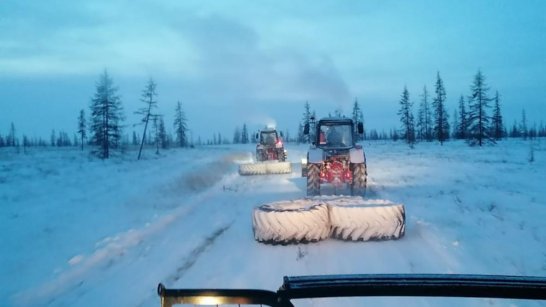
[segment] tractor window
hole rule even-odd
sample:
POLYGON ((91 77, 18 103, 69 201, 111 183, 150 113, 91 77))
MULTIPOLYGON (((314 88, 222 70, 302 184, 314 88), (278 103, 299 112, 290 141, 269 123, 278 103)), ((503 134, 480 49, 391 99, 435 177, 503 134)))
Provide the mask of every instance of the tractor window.
POLYGON ((262 132, 261 135, 261 143, 265 145, 275 145, 277 138, 276 132, 262 132))
POLYGON ((352 131, 350 125, 320 125, 319 145, 327 147, 350 147, 353 145, 352 140, 352 131))

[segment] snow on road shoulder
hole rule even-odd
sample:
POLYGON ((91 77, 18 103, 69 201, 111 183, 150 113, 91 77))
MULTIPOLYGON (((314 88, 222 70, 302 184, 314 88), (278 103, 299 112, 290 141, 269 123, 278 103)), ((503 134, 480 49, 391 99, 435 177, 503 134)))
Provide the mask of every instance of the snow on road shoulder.
POLYGON ((232 163, 225 150, 174 150, 147 160, 136 161, 128 158, 103 161, 92 159, 76 150, 46 150, 39 152, 30 152, 26 155, 9 155, 2 163, 2 176, 4 183, 0 190, 0 197, 5 200, 2 207, 0 230, 11 235, 0 238, 1 246, 17 253, 2 253, 0 270, 5 286, 0 291, 0 296, 4 300, 25 289, 38 289, 36 297, 54 296, 75 283, 89 271, 122 255, 129 249, 151 234, 156 232, 188 209, 188 200, 195 197, 197 193, 218 183, 225 174, 229 173, 232 163))
POLYGON ((538 141, 534 146, 535 162, 528 161, 529 142, 511 140, 502 142, 495 146, 480 148, 468 147, 464 142, 450 142, 447 147, 436 144, 419 144, 413 151, 402 144, 391 146, 369 146, 368 157, 369 173, 372 179, 371 189, 384 197, 405 203, 408 221, 406 238, 415 233, 427 233, 434 232, 437 248, 445 249, 458 258, 461 263, 455 273, 507 274, 512 275, 546 275, 546 232, 543 227, 546 216, 546 196, 541 186, 546 180, 546 146, 538 141), (522 247, 535 252, 529 253, 522 252, 522 247))

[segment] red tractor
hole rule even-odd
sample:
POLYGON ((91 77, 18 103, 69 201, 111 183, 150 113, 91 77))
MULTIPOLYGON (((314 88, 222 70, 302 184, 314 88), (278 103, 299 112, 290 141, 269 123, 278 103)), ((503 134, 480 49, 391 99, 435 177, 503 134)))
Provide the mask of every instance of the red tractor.
POLYGON ((282 131, 280 137, 275 129, 271 128, 267 128, 256 134, 257 145, 256 148, 256 161, 267 161, 276 160, 280 162, 284 162, 287 158, 287 154, 282 141, 282 131))
POLYGON ((366 160, 364 151, 361 145, 356 144, 355 136, 363 134, 363 123, 358 123, 355 131, 355 125, 351 119, 345 118, 324 118, 318 121, 315 132, 310 134, 309 124, 304 126, 304 135, 309 135, 312 140, 312 145, 308 151, 307 158, 302 164, 302 176, 307 177, 307 196, 321 195, 321 184, 329 184, 337 188, 343 186, 349 187, 351 195, 357 195, 364 196, 366 190, 367 178, 366 160))
POLYGON ((249 163, 239 164, 239 174, 244 175, 257 175, 280 174, 288 174, 292 172, 291 163, 286 161, 287 159, 287 153, 282 140, 282 133, 278 134, 276 129, 272 128, 266 128, 255 135, 257 143, 256 148, 255 162, 249 163))

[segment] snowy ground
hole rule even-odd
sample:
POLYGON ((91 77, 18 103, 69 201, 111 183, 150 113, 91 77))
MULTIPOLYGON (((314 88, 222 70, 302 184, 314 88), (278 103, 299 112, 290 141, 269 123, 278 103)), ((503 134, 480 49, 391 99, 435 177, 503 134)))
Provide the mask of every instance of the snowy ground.
MULTIPOLYGON (((167 287, 256 288, 275 290, 280 286, 284 275, 375 273, 460 273, 546 276, 546 140, 530 142, 510 140, 493 147, 471 148, 460 142, 419 144, 412 150, 400 143, 366 142, 370 189, 368 196, 405 204, 407 217, 406 237, 398 241, 352 243, 332 240, 307 245, 271 246, 258 243, 252 238, 251 213, 253 207, 272 201, 302 198, 305 194, 305 179, 300 177, 299 167, 295 167, 292 174, 242 177, 237 174, 237 163, 249 160, 253 146, 229 146, 167 151, 156 157, 150 149, 144 161, 135 161, 135 152, 107 161, 94 160, 76 150, 31 149, 27 154, 16 154, 10 149, 1 149, 0 157, 0 306, 160 306, 155 291, 158 282, 163 282, 167 287), (532 150, 535 162, 528 162, 532 150)), ((546 303, 505 300, 414 298, 349 299, 300 301, 295 303, 305 306, 361 305, 366 302, 376 305, 507 305, 542 306, 546 303)), ((289 146, 289 159, 296 164, 304 155, 306 146, 289 146)))

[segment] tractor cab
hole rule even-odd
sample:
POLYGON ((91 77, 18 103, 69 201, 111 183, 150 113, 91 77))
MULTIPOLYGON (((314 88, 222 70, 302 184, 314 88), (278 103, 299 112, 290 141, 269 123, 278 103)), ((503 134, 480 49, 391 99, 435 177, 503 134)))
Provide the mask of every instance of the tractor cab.
POLYGON ((355 125, 351 119, 345 118, 323 118, 316 123, 315 131, 310 131, 310 127, 307 123, 304 128, 304 134, 311 136, 311 143, 315 146, 322 149, 349 149, 355 147, 355 141, 354 137, 357 133, 362 135, 363 131, 363 124, 358 122, 356 126, 357 130, 355 132, 355 125))
POLYGON ((339 122, 319 121, 317 128, 317 135, 316 146, 323 148, 351 148, 353 145, 353 127, 352 122, 339 122))
POLYGON ((276 130, 270 129, 266 130, 262 130, 258 136, 259 140, 259 144, 265 145, 268 146, 273 146, 280 142, 281 142, 276 130))

